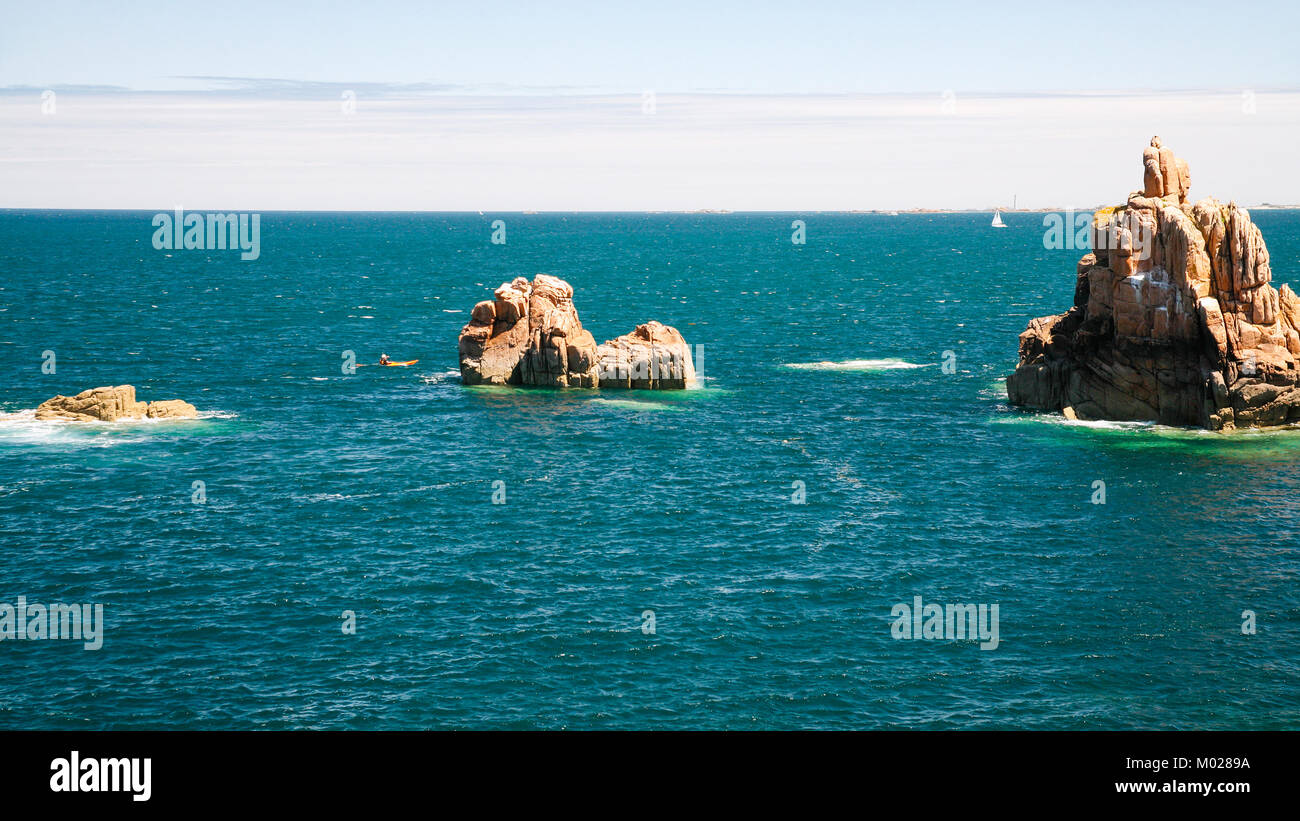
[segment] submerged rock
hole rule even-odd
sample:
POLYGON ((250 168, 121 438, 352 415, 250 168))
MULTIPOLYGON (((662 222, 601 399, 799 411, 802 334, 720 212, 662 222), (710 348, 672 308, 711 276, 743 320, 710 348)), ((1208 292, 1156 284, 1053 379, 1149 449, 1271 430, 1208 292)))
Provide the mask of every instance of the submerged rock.
POLYGON ((654 321, 639 326, 631 333, 599 345, 582 326, 572 300, 573 287, 557 277, 538 274, 531 283, 522 276, 495 289, 494 300, 478 302, 459 338, 460 366, 463 384, 525 385, 530 386, 645 389, 684 389, 696 380, 689 346, 677 330, 654 321))
POLYGON ((1155 138, 1144 154, 1144 189, 1130 195, 1126 205, 1098 210, 1092 218, 1093 250, 1077 263, 1074 306, 1061 315, 1035 318, 1020 336, 1019 365, 1006 382, 1011 404, 1056 411, 1071 411, 1078 419, 1149 420, 1172 425, 1196 425, 1216 430, 1300 423, 1300 298, 1286 285, 1273 289, 1267 248, 1247 209, 1208 198, 1191 205, 1189 167, 1155 138))
POLYGON ((197 418, 197 411, 194 406, 181 400, 163 400, 150 403, 137 401, 134 387, 129 384, 113 387, 98 387, 84 391, 74 396, 57 395, 37 407, 35 414, 37 420, 93 421, 115 421, 121 419, 156 418, 197 418))

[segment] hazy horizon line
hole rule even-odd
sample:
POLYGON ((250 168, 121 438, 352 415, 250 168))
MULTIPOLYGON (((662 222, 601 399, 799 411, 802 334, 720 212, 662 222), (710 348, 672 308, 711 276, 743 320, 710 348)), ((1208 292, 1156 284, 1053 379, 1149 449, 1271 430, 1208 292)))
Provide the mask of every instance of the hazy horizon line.
POLYGON ((1241 94, 1244 90, 1259 94, 1283 94, 1300 92, 1300 84, 1278 85, 1241 85, 1146 87, 1115 87, 1006 90, 941 88, 926 90, 844 90, 832 91, 770 90, 760 91, 726 88, 706 88, 638 87, 617 87, 489 83, 479 84, 358 80, 350 81, 318 81, 287 78, 189 75, 176 75, 167 79, 215 81, 222 84, 203 87, 141 87, 106 84, 69 83, 0 85, 0 96, 21 95, 51 91, 67 93, 114 95, 202 95, 294 100, 309 99, 312 92, 362 91, 384 97, 416 96, 571 97, 637 96, 652 90, 657 95, 711 97, 835 99, 849 97, 882 98, 929 98, 947 91, 978 99, 1041 99, 1119 97, 1166 95, 1241 94))

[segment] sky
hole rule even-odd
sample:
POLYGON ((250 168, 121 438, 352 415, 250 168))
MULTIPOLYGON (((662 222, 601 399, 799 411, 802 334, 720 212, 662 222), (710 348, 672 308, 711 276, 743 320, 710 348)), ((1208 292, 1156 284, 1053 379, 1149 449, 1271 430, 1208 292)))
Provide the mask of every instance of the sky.
POLYGON ((392 210, 839 210, 930 207, 1084 207, 1121 199, 1141 182, 1140 151, 1156 132, 1192 165, 1193 193, 1253 203, 1300 201, 1300 164, 1290 162, 1300 125, 1300 4, 1150 4, 1106 7, 1036 3, 572 3, 249 3, 189 4, 0 2, 0 207, 194 208, 392 210))

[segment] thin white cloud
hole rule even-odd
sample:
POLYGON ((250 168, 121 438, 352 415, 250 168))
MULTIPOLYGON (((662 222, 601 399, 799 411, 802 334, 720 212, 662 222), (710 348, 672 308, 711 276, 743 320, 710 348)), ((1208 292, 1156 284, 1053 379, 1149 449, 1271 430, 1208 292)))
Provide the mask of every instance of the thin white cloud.
POLYGON ((56 91, 56 112, 43 115, 39 91, 0 93, 0 207, 168 209, 179 203, 195 208, 373 210, 659 210, 706 208, 741 210, 846 210, 884 208, 977 208, 1009 204, 1014 194, 1022 207, 1084 207, 1120 199, 1141 183, 1140 151, 1155 132, 1191 164, 1194 195, 1253 202, 1293 200, 1300 172, 1288 162, 1300 115, 1300 92, 1251 90, 1008 95, 658 95, 649 114, 640 95, 436 94, 434 89, 382 85, 382 91, 336 84, 291 84, 277 90, 255 84, 226 91, 195 93, 56 91), (343 91, 356 92, 351 114, 343 91))

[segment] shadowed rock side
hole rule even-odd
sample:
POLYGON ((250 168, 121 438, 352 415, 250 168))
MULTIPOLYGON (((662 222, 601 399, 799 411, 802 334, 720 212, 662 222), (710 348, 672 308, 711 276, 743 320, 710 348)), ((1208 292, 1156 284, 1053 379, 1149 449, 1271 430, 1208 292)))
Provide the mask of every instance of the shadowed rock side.
POLYGON ((131 384, 113 387, 99 387, 87 390, 71 397, 59 395, 47 400, 37 407, 35 415, 38 420, 93 421, 116 421, 120 419, 158 418, 193 418, 198 416, 195 406, 181 400, 162 400, 149 403, 136 401, 135 389, 131 384))
POLYGON ((1300 423, 1300 300, 1288 285, 1272 288, 1268 251, 1247 210, 1209 198, 1190 204, 1188 165, 1154 139, 1144 154, 1144 191, 1132 193, 1125 205, 1097 211, 1092 220, 1093 251, 1078 262, 1074 306, 1063 314, 1034 319, 1020 336, 1019 365, 1006 382, 1011 404, 1063 412, 1070 419, 1149 420, 1172 425, 1194 425, 1216 430, 1300 423))
POLYGON ((696 380, 690 349, 679 332, 656 321, 638 326, 633 332, 599 345, 581 323, 572 301, 573 289, 567 282, 553 276, 537 275, 531 283, 522 276, 495 289, 494 300, 480 302, 474 307, 470 322, 462 329, 459 339, 460 366, 463 384, 523 385, 528 386, 645 389, 684 389, 696 380))

